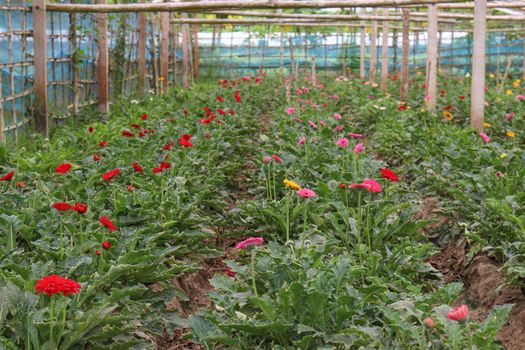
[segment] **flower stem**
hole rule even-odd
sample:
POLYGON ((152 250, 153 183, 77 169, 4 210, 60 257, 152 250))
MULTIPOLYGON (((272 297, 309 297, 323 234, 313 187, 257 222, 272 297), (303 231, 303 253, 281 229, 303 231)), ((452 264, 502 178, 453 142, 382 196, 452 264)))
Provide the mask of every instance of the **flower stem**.
POLYGON ((252 285, 252 289, 255 296, 258 296, 258 294, 255 281, 255 252, 256 251, 252 250, 251 255, 251 271, 252 285))
POLYGON ((59 254, 61 260, 63 256, 63 225, 62 221, 60 221, 59 228, 59 254))
POLYGON ((54 299, 55 298, 51 297, 50 305, 49 305, 50 325, 50 342, 51 346, 50 348, 51 350, 55 350, 54 343, 54 299))
POLYGON ((289 241, 290 237, 290 196, 289 191, 287 191, 286 196, 286 230, 285 243, 289 241))

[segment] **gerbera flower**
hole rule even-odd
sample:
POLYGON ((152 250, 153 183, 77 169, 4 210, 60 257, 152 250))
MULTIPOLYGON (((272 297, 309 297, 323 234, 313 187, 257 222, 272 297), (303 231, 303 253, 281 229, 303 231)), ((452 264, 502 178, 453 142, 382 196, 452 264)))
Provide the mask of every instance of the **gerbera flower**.
POLYGON ((287 179, 284 179, 283 182, 283 184, 289 188, 296 190, 300 190, 301 188, 301 186, 295 182, 287 179))
POLYGON ((382 191, 382 187, 381 184, 374 180, 366 178, 362 183, 355 183, 348 186, 352 189, 364 189, 370 192, 375 192, 377 193, 382 191))
POLYGON ((138 164, 136 162, 132 162, 132 166, 135 171, 141 173, 143 172, 143 167, 142 167, 138 164))
POLYGON ((88 211, 88 206, 89 205, 78 202, 76 202, 74 206, 71 207, 72 210, 78 212, 79 214, 83 214, 88 211))
POLYGON ((446 111, 443 111, 442 116, 443 114, 443 117, 449 121, 453 120, 453 116, 450 112, 446 111))
POLYGON ((338 139, 336 145, 337 143, 337 146, 344 148, 348 147, 349 143, 349 141, 348 139, 343 137, 338 139))
POLYGON ((316 193, 314 191, 307 188, 303 188, 301 189, 300 189, 296 192, 298 196, 299 196, 303 198, 311 198, 316 197, 316 193))
POLYGON ((242 250, 247 248, 251 246, 258 246, 264 244, 264 239, 261 237, 250 237, 236 244, 235 248, 238 250, 242 250))
POLYGON ((56 294, 61 294, 65 296, 75 294, 80 292, 81 287, 79 283, 73 280, 68 279, 60 276, 54 275, 44 277, 38 281, 35 286, 35 291, 39 294, 46 294, 51 297, 56 294))
POLYGON ((55 168, 55 172, 63 174, 67 173, 70 169, 71 169, 72 165, 68 163, 63 163, 61 164, 55 168))
POLYGON ((99 222, 105 227, 111 231, 118 231, 118 229, 116 225, 110 220, 105 216, 100 216, 99 218, 99 222))
POLYGON ((190 141, 191 137, 191 135, 187 134, 183 134, 182 136, 178 141, 181 146, 186 147, 193 147, 193 145, 190 141))
POLYGON ((391 170, 387 168, 382 168, 381 170, 380 168, 381 176, 384 178, 388 180, 393 182, 397 182, 398 180, 398 176, 391 170))
POLYGON ((464 304, 454 309, 450 312, 448 313, 447 318, 448 318, 455 321, 459 321, 464 319, 468 317, 469 313, 469 310, 467 305, 464 304))
POLYGON ((14 177, 15 173, 16 172, 12 171, 10 172, 9 172, 1 177, 0 176, 0 181, 9 181, 14 177))
POLYGON ((67 211, 72 209, 72 206, 69 204, 65 202, 56 202, 54 203, 50 206, 58 211, 67 211))
POLYGON ((112 179, 120 173, 120 169, 119 168, 115 168, 115 169, 109 171, 102 175, 101 178, 106 181, 110 181, 112 179))

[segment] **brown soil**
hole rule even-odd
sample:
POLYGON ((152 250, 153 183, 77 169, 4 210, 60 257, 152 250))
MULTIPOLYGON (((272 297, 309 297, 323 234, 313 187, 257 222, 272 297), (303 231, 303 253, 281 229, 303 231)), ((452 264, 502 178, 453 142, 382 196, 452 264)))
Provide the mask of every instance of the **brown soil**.
POLYGON ((499 268, 497 264, 485 254, 477 254, 470 262, 467 258, 468 249, 465 239, 455 239, 430 259, 430 263, 436 268, 441 271, 446 282, 463 281, 465 288, 464 297, 470 304, 474 304, 477 308, 471 311, 471 317, 477 321, 484 321, 494 306, 511 303, 515 304, 511 311, 507 322, 498 333, 497 339, 501 341, 508 350, 525 350, 525 296, 519 288, 506 286, 505 274, 499 268))
POLYGON ((427 225, 421 229, 421 233, 428 234, 434 232, 440 227, 445 224, 449 223, 450 220, 451 219, 444 215, 443 210, 439 204, 439 199, 435 197, 422 197, 421 200, 421 205, 419 211, 414 215, 415 219, 420 220, 432 220, 433 222, 427 225))
POLYGON ((171 335, 166 334, 158 340, 157 345, 157 349, 170 350, 202 350, 205 348, 198 344, 193 343, 192 341, 187 339, 182 338, 190 331, 187 329, 178 329, 171 335))

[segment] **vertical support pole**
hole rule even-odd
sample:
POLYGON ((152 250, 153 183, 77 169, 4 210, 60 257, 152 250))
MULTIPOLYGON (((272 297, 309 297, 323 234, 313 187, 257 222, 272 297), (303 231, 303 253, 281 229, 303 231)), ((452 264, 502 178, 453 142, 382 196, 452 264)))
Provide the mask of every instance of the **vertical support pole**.
MULTIPOLYGON (((279 58, 280 62, 279 69, 279 74, 281 81, 283 78, 283 66, 284 60, 283 56, 284 52, 284 29, 282 25, 280 27, 280 51, 279 58)), ((524 61, 525 63, 525 58, 524 61)))
MULTIPOLYGON (((372 21, 371 23, 370 46, 370 59, 369 78, 370 82, 375 80, 377 64, 377 21, 372 21)), ((373 10, 373 15, 376 15, 377 13, 376 9, 373 10)))
MULTIPOLYGON (((382 28, 382 50, 381 73, 381 87, 384 91, 388 89, 388 70, 389 66, 388 47, 388 22, 384 20, 382 28)), ((389 15, 386 12, 385 15, 389 15)))
MULTIPOLYGON (((194 24, 192 28, 193 30, 193 67, 194 79, 196 80, 198 79, 200 75, 199 50, 199 42, 198 38, 199 32, 199 26, 198 24, 194 24)), ((197 18, 196 14, 194 18, 197 18)))
POLYGON ((314 85, 317 81, 316 66, 316 56, 312 56, 312 82, 314 85))
POLYGON ((5 128, 5 124, 3 108, 2 87, 2 75, 0 72, 0 144, 4 144, 5 142, 4 132, 5 128))
MULTIPOLYGON (((365 81, 366 77, 365 56, 365 42, 366 38, 365 31, 365 22, 363 19, 360 24, 361 24, 360 29, 360 79, 365 81)), ((361 11, 363 15, 366 14, 366 9, 364 8, 363 7, 361 11)))
POLYGON ((428 16, 428 32, 427 55, 426 75, 427 89, 427 96, 429 96, 427 103, 427 107, 429 111, 433 112, 436 106, 437 92, 437 66, 438 26, 438 12, 437 5, 433 4, 429 4, 427 12, 428 16))
MULTIPOLYGON (((97 106, 100 111, 107 116, 109 109, 109 93, 108 64, 109 66, 108 57, 107 26, 107 14, 103 13, 99 13, 97 16, 97 51, 98 55, 97 64, 97 81, 98 87, 97 106)), ((100 5, 107 4, 107 0, 97 0, 96 3, 100 5)))
POLYGON ((401 76, 400 99, 402 101, 406 101, 408 93, 409 77, 409 54, 410 42, 409 40, 410 10, 405 7, 402 11, 403 22, 402 45, 402 57, 401 76))
POLYGON ((78 54, 77 37, 77 13, 70 13, 69 18, 70 16, 69 38, 71 50, 70 57, 71 55, 72 75, 73 103, 73 113, 76 114, 79 112, 79 77, 80 79, 79 70, 78 54))
POLYGON ((525 80, 525 34, 523 37, 523 54, 522 71, 522 80, 525 80))
POLYGON ((483 131, 485 100, 485 94, 484 90, 485 82, 485 70, 486 22, 487 0, 475 0, 474 15, 474 31, 472 63, 471 103, 471 126, 479 131, 483 131))
MULTIPOLYGON (((190 54, 189 52, 190 48, 190 44, 189 23, 183 23, 181 27, 182 33, 182 83, 184 88, 188 88, 190 85, 190 54)), ((189 14, 185 13, 181 13, 180 18, 183 19, 187 19, 189 14)))
POLYGON ((396 29, 394 29, 393 32, 393 69, 396 75, 398 72, 398 33, 396 29))
POLYGON ((49 138, 47 107, 47 73, 46 30, 46 0, 33 0, 32 11, 33 15, 34 45, 34 80, 35 102, 33 117, 34 131, 40 133, 46 138, 49 138))
POLYGON ((169 12, 162 12, 160 15, 160 30, 161 34, 160 51, 160 67, 161 93, 165 93, 168 89, 169 79, 169 12))
MULTIPOLYGON (((138 50, 137 54, 138 68, 138 90, 140 94, 145 94, 146 70, 146 49, 147 27, 147 20, 145 12, 139 12, 139 27, 138 50)), ((142 0, 139 2, 144 3, 146 0, 142 0)))

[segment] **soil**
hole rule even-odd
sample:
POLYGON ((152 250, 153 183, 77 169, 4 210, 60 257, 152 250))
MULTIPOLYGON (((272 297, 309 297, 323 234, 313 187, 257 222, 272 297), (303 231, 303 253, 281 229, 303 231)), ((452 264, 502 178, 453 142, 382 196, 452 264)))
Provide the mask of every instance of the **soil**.
POLYGON ((490 312, 496 305, 515 304, 511 311, 508 321, 497 334, 497 340, 501 341, 507 350, 525 350, 525 296, 520 288, 507 286, 505 274, 500 269, 497 263, 484 253, 477 254, 471 261, 467 260, 468 247, 465 239, 461 238, 452 240, 439 252, 430 259, 430 263, 441 272, 445 282, 462 281, 465 288, 463 297, 467 303, 476 307, 471 312, 472 319, 481 322, 485 320, 490 312))

